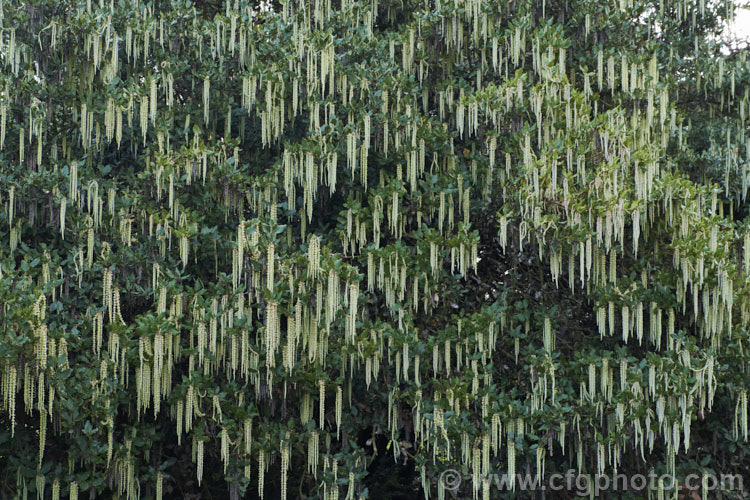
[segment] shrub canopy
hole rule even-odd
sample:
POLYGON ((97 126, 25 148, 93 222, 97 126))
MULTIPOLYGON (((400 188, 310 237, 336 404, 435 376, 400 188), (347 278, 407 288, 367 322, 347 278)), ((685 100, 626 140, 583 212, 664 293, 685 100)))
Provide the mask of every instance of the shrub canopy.
POLYGON ((0 496, 178 497, 385 498, 390 494, 445 496, 440 474, 449 467, 467 474, 458 496, 498 496, 483 474, 518 471, 546 476, 573 468, 582 473, 743 473, 747 470, 750 273, 748 94, 750 76, 747 55, 718 36, 736 8, 728 1, 642 0, 299 0, 284 2, 157 0, 7 0, 0 4, 0 333, 0 496))

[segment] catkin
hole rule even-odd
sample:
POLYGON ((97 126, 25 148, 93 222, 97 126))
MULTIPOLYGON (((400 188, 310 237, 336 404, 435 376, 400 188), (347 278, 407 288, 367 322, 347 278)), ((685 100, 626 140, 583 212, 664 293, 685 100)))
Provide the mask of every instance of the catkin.
POLYGON ((319 427, 322 431, 325 423, 324 421, 325 411, 325 383, 322 379, 318 381, 319 391, 319 427))
POLYGON ((313 235, 310 240, 308 251, 308 258, 309 262, 308 267, 308 276, 313 279, 315 279, 319 276, 320 272, 320 242, 317 236, 313 235))

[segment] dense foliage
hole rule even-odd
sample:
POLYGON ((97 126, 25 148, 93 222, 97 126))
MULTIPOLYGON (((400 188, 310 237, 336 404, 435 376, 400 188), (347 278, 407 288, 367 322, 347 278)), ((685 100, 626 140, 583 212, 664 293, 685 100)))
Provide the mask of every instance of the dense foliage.
MULTIPOLYGON (((746 197, 750 182, 748 52, 727 46, 718 35, 736 7, 732 2, 673 0, 298 0, 276 3, 197 0, 6 0, 0 3, 0 371, 0 497, 239 498, 394 498, 449 495, 439 477, 450 466, 469 475, 455 496, 501 497, 483 474, 522 471, 545 476, 561 471, 696 474, 750 471, 747 455, 750 318, 750 226, 746 197)), ((739 496, 739 492, 710 492, 710 498, 739 496)))

